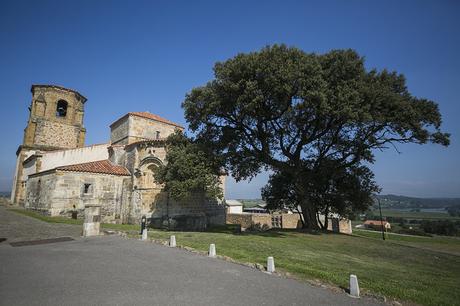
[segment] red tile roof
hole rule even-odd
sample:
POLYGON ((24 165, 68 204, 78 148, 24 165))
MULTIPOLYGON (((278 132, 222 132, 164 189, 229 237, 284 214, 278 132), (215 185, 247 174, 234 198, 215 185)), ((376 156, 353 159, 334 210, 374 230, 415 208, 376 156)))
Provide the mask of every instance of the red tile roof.
POLYGON ((130 172, 126 168, 122 166, 112 164, 109 160, 99 160, 101 161, 90 162, 78 164, 63 166, 57 167, 56 170, 68 171, 83 172, 95 173, 108 174, 116 175, 129 176, 130 172))
POLYGON ((184 127, 179 124, 173 122, 167 119, 161 117, 157 115, 147 112, 129 112, 111 124, 110 126, 112 126, 124 118, 131 115, 132 116, 137 116, 143 118, 154 120, 160 122, 178 127, 179 128, 184 129, 184 127))
MULTIPOLYGON (((364 223, 364 224, 369 225, 376 225, 381 226, 382 224, 382 222, 379 220, 366 220, 364 223)), ((384 225, 388 224, 388 222, 387 221, 383 221, 383 226, 384 225)))

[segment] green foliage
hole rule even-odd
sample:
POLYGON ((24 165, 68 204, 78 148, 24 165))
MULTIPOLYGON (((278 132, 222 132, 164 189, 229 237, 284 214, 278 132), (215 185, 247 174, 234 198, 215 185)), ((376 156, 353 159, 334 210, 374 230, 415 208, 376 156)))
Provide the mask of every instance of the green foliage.
POLYGON ((460 221, 442 220, 432 221, 426 220, 422 220, 420 225, 421 229, 423 229, 424 232, 434 234, 448 236, 455 236, 459 235, 460 231, 460 221))
POLYGON ((203 194, 209 198, 214 199, 223 197, 222 191, 219 178, 220 170, 218 161, 208 154, 204 148, 195 143, 180 132, 178 131, 168 137, 166 147, 167 152, 166 157, 166 163, 160 166, 155 170, 154 175, 157 182, 164 185, 164 190, 168 192, 173 199, 180 200, 188 198, 193 194, 203 194))
POLYGON ((226 167, 237 180, 254 177, 263 169, 270 169, 276 174, 291 178, 296 200, 301 207, 308 226, 314 227, 317 212, 325 206, 311 195, 321 189, 327 189, 339 183, 334 177, 350 167, 360 168, 363 163, 372 163, 374 159, 373 151, 402 143, 415 143, 422 144, 430 142, 449 145, 449 134, 440 131, 441 117, 436 102, 412 96, 407 89, 404 76, 394 72, 365 70, 364 59, 352 50, 336 50, 320 55, 281 45, 273 45, 251 53, 238 55, 224 62, 215 64, 214 69, 215 78, 204 86, 193 89, 183 103, 186 118, 192 131, 196 132, 197 139, 216 156, 222 156, 226 167), (317 173, 326 174, 322 178, 323 186, 310 186, 314 179, 320 177, 317 173))
MULTIPOLYGON (((323 167, 314 172, 305 173, 303 178, 307 183, 309 193, 308 198, 315 203, 318 212, 324 215, 329 215, 329 213, 336 213, 344 217, 353 217, 355 213, 365 211, 373 202, 373 193, 378 192, 379 189, 373 180, 373 174, 367 167, 361 166, 351 166, 347 168, 340 167, 332 163, 327 167, 323 167)), ((299 204, 298 193, 295 187, 295 179, 286 173, 277 172, 270 176, 268 184, 262 190, 262 197, 267 203, 269 209, 283 208, 285 207, 296 210, 299 204)), ((322 224, 322 228, 327 228, 327 224, 322 224)))
POLYGON ((448 212, 450 216, 455 217, 460 217, 460 205, 456 206, 451 206, 446 208, 446 209, 448 212))

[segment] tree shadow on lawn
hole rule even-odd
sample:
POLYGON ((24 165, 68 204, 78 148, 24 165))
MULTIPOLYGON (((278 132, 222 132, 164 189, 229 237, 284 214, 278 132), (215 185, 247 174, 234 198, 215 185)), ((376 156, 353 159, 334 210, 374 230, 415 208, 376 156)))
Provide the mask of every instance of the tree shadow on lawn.
POLYGON ((320 236, 323 235, 335 235, 340 234, 329 231, 323 230, 316 231, 305 229, 283 229, 275 228, 264 230, 249 230, 241 231, 240 225, 228 224, 224 225, 217 225, 209 227, 203 231, 190 230, 178 229, 173 229, 169 230, 165 228, 160 229, 156 228, 154 229, 165 233, 171 232, 180 232, 185 234, 200 233, 209 233, 224 234, 228 234, 236 236, 255 236, 271 238, 286 238, 293 237, 292 233, 293 234, 300 234, 320 236))
POLYGON ((228 224, 226 225, 209 227, 205 232, 212 233, 222 233, 243 236, 254 236, 269 237, 286 238, 292 236, 291 234, 296 233, 310 235, 337 234, 329 231, 316 231, 305 229, 284 229, 274 228, 266 230, 250 230, 242 231, 239 225, 228 224))

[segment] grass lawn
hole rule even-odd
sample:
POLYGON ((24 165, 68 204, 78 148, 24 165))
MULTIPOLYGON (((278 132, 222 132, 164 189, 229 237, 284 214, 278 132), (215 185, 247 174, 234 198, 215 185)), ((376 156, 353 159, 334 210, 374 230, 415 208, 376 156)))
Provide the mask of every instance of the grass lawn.
MULTIPOLYGON (((250 233, 234 234, 230 229, 223 227, 207 232, 172 232, 157 230, 148 231, 150 238, 168 240, 170 235, 175 234, 178 245, 190 247, 202 251, 207 251, 210 243, 216 243, 217 254, 228 256, 239 262, 259 263, 265 265, 267 256, 274 256, 277 270, 290 273, 304 280, 316 280, 347 288, 350 274, 357 274, 362 292, 376 293, 406 301, 427 305, 460 305, 460 255, 460 239, 444 237, 422 237, 390 235, 388 240, 382 242, 378 233, 356 230, 353 236, 323 233, 315 234, 292 231, 271 231, 260 233, 250 233)), ((45 217, 32 212, 21 210, 12 210, 49 222, 69 223, 82 221, 56 217, 45 217)), ((139 225, 125 225, 103 224, 104 228, 130 231, 139 230, 139 225)))
POLYGON ((83 220, 79 219, 73 219, 65 217, 52 217, 43 215, 37 212, 32 211, 18 208, 10 208, 7 210, 17 213, 31 217, 50 223, 57 223, 72 224, 81 225, 83 224, 83 220))
MULTIPOLYGON (((446 213, 438 212, 417 212, 405 211, 386 209, 382 209, 382 213, 383 217, 399 217, 408 219, 427 220, 460 220, 460 217, 454 217, 446 213)), ((379 210, 373 210, 373 215, 379 216, 379 210)))
MULTIPOLYGON (((439 252, 442 252, 460 256, 460 237, 436 236, 431 237, 425 236, 404 235, 391 233, 386 233, 386 242, 398 244, 408 246, 421 248, 439 252)), ((376 239, 381 241, 382 237, 381 232, 375 231, 363 230, 357 229, 353 229, 353 234, 357 236, 367 237, 376 239)))

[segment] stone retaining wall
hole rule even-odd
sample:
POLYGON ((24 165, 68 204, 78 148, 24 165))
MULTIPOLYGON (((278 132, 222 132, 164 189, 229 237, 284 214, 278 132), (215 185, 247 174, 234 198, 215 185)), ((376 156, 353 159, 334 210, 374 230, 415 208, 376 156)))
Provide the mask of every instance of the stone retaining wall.
MULTIPOLYGON (((298 214, 267 214, 245 213, 240 214, 226 214, 226 223, 240 225, 243 231, 247 229, 265 230, 273 228, 292 229, 301 228, 302 225, 298 214)), ((351 221, 346 219, 333 218, 329 218, 328 226, 328 230, 351 235, 352 231, 351 221)))

